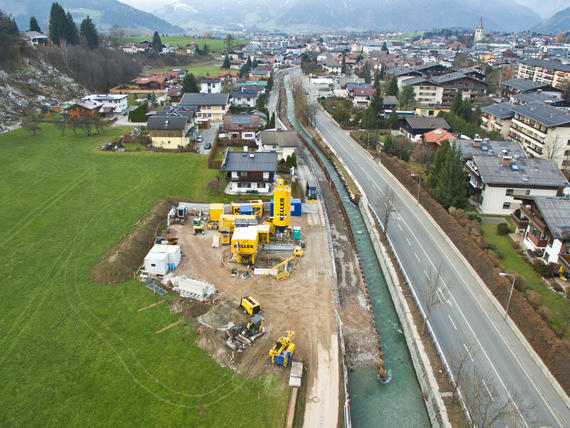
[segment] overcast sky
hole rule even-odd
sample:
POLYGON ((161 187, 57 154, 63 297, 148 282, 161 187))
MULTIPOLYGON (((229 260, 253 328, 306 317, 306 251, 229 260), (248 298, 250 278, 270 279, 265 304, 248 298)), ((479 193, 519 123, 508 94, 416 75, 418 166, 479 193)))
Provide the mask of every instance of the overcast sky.
MULTIPOLYGON (((560 10, 564 9, 570 5, 568 0, 515 0, 520 4, 528 7, 543 18, 548 18, 560 10)), ((177 0, 118 0, 120 1, 145 11, 150 12, 177 0)), ((481 0, 482 8, 484 10, 484 4, 494 0, 481 0)), ((205 1, 203 0, 193 0, 187 2, 191 4, 195 1, 205 1)), ((322 5, 326 5, 326 0, 324 0, 322 5)))

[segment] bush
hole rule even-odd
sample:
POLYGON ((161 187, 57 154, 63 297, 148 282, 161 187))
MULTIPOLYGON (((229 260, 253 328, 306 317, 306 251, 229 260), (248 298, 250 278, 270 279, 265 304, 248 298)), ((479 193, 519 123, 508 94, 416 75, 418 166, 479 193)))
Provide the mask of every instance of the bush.
POLYGON ((527 290, 528 288, 525 278, 519 275, 516 275, 515 278, 515 288, 521 292, 523 292, 527 290))
POLYGON ((552 272, 549 265, 544 264, 543 262, 539 260, 535 260, 532 265, 534 270, 540 275, 543 277, 547 278, 552 276, 552 272))
POLYGON ((147 120, 146 119, 145 115, 148 109, 148 104, 149 103, 145 102, 135 109, 129 112, 128 117, 129 121, 132 122, 144 122, 147 120))
POLYGON ((510 226, 506 223, 499 223, 497 226, 497 234, 503 236, 512 233, 512 230, 510 226))
POLYGON ((475 220, 479 223, 483 222, 481 217, 478 213, 474 212, 465 212, 461 215, 464 217, 466 217, 471 220, 475 220))
POLYGON ((520 241, 513 241, 511 245, 514 250, 519 250, 521 246, 520 243, 520 241))
POLYGON ((541 297, 539 293, 530 289, 527 289, 525 293, 528 301, 535 309, 539 306, 541 299, 541 297))

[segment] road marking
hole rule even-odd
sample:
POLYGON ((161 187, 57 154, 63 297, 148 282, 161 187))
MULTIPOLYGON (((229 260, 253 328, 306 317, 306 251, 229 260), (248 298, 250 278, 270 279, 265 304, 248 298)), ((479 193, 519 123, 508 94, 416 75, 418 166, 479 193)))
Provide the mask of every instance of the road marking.
POLYGON ((457 330, 457 328, 450 315, 448 315, 448 317, 454 329, 457 330))
POLYGON ((424 270, 424 274, 425 274, 428 280, 430 280, 430 277, 427 271, 424 270))
POLYGON ((482 379, 482 381, 492 401, 494 401, 494 398, 489 389, 484 379, 482 379))
POLYGON ((403 230, 400 224, 398 223, 397 225, 401 232, 402 231, 403 233, 403 230))
POLYGON ((409 238, 406 237, 406 242, 407 242, 410 247, 411 245, 411 240, 410 242, 409 238))
POLYGON ((416 255, 418 254, 414 252, 414 254, 418 262, 420 262, 420 259, 418 255, 416 255))
POLYGON ((466 344, 464 343, 463 345, 469 356, 472 362, 474 362, 474 360, 466 344))

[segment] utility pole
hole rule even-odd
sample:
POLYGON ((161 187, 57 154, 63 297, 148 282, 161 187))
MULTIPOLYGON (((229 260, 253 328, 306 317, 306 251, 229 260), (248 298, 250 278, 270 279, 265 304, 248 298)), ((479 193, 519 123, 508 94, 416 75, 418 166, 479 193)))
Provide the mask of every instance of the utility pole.
POLYGON ((511 274, 503 272, 500 272, 499 275, 502 276, 507 276, 512 277, 512 283, 506 308, 504 317, 506 321, 506 319, 508 315, 508 311, 510 304, 512 296, 515 283, 515 276, 511 274))

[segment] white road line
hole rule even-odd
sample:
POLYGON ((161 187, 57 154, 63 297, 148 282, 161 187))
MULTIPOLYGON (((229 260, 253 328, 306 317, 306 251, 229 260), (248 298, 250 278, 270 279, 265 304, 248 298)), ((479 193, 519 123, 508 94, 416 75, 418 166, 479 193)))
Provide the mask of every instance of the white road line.
POLYGON ((411 245, 411 240, 410 242, 409 238, 406 237, 406 242, 407 242, 410 247, 411 245))
POLYGON ((401 232, 402 231, 403 233, 403 230, 400 224, 398 223, 397 225, 401 232))
POLYGON ((427 271, 424 270, 424 273, 427 279, 430 280, 430 277, 427 271))
POLYGON ((489 389, 484 379, 481 379, 490 397, 493 402, 494 400, 494 398, 489 389))
POLYGON ((418 255, 416 255, 418 254, 414 252, 414 254, 419 264, 420 260, 420 259, 418 255))
POLYGON ((454 329, 457 330, 457 328, 450 315, 448 315, 448 317, 454 329))
POLYGON ((474 360, 466 344, 464 343, 463 345, 469 356, 472 362, 474 362, 474 360))

